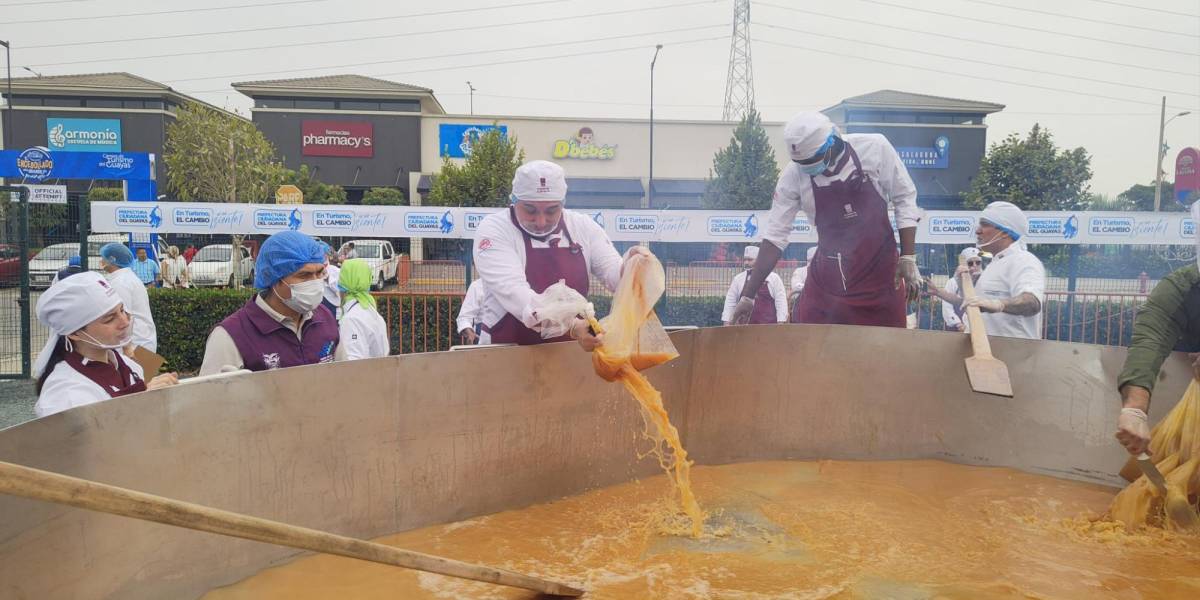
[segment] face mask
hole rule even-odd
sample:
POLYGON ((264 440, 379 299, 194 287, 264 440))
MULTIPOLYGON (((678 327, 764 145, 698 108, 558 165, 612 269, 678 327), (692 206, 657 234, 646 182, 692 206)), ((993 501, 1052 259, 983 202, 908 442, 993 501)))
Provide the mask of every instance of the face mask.
POLYGON ((86 336, 86 341, 92 345, 103 349, 114 350, 118 350, 123 348, 132 342, 132 330, 131 328, 129 334, 117 344, 104 344, 100 342, 95 338, 86 332, 81 330, 76 334, 82 336, 86 336))
MULTIPOLYGON (((323 297, 324 281, 320 278, 293 285, 287 284, 291 291, 291 298, 279 298, 283 303, 293 310, 301 314, 307 314, 319 306, 323 297)), ((272 292, 278 296, 272 287, 272 292)))
POLYGON ((801 164, 797 163, 801 171, 806 175, 815 177, 815 176, 819 175, 825 171, 827 167, 826 161, 823 159, 810 165, 801 164))
POLYGON ((981 243, 977 242, 976 247, 981 250, 995 242, 1004 232, 997 232, 994 236, 985 242, 981 243))

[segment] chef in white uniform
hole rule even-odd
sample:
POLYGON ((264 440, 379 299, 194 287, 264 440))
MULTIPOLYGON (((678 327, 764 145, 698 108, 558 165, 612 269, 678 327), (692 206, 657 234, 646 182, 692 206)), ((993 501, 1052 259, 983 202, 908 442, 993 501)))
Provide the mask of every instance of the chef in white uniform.
MULTIPOLYGON (((480 223, 474 242, 474 261, 487 292, 482 311, 480 343, 514 343, 523 345, 576 339, 585 350, 592 350, 601 343, 582 318, 574 321, 565 335, 543 339, 543 333, 550 323, 539 316, 542 299, 539 295, 549 286, 560 281, 586 298, 589 291, 589 275, 594 275, 608 290, 615 290, 620 278, 622 258, 601 226, 586 215, 563 209, 567 186, 563 169, 555 163, 537 160, 520 166, 513 179, 511 205, 508 210, 491 214, 480 223)), ((646 251, 642 246, 634 246, 627 254, 646 251)))
POLYGON ((942 299, 942 314, 945 327, 950 330, 965 332, 969 330, 960 313, 963 300, 960 290, 959 279, 962 273, 969 273, 972 278, 972 283, 976 284, 983 271, 982 264, 983 258, 978 248, 969 246, 960 252, 960 259, 965 262, 965 266, 956 268, 954 276, 950 277, 944 289, 939 289, 934 286, 931 279, 926 278, 930 294, 942 299))
POLYGON ((1043 307, 1045 299, 1045 272, 1041 261, 1026 249, 1020 241, 1028 232, 1028 219, 1018 207, 1008 202, 992 202, 982 212, 976 232, 978 249, 993 253, 993 259, 976 283, 976 298, 965 301, 964 306, 979 306, 989 336, 1041 339, 1043 307))
POLYGON ((386 322, 377 310, 375 298, 369 293, 372 282, 372 271, 369 264, 363 259, 350 259, 343 263, 339 273, 338 284, 341 298, 338 316, 340 346, 345 348, 346 360, 384 357, 389 355, 390 347, 386 322))
POLYGON ((808 266, 812 261, 817 251, 817 246, 812 246, 806 252, 806 261, 804 265, 795 269, 791 277, 789 300, 789 305, 794 305, 802 291, 806 282, 808 266))
POLYGON ((132 324, 114 287, 96 272, 82 272, 56 282, 39 297, 36 308, 37 318, 50 332, 46 345, 39 354, 33 368, 38 396, 34 413, 40 418, 73 408, 143 391, 161 388, 179 383, 174 373, 158 375, 145 383, 142 367, 132 359, 132 324))
POLYGON ((124 305, 126 311, 133 320, 133 344, 153 352, 157 352, 156 328, 151 312, 146 286, 134 272, 129 268, 133 261, 133 254, 124 244, 113 242, 100 247, 100 265, 105 277, 115 290, 124 305))
POLYGON ((476 279, 469 286, 456 319, 456 327, 461 337, 469 344, 475 344, 478 340, 478 333, 475 328, 481 321, 483 305, 486 294, 486 286, 481 279, 476 279))
MULTIPOLYGON (((766 285, 761 286, 756 296, 749 324, 757 324, 782 323, 787 321, 788 315, 787 293, 781 278, 772 271, 766 279, 766 285)), ((722 314, 722 323, 729 325, 735 308, 740 297, 747 277, 760 251, 757 246, 750 245, 745 248, 743 260, 744 270, 735 275, 728 290, 722 314)))

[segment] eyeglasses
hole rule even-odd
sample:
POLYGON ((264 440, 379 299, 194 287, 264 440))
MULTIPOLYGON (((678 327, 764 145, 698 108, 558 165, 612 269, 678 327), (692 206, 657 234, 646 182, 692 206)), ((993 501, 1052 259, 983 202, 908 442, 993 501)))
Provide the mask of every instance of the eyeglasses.
POLYGON ((967 265, 970 266, 981 266, 983 261, 977 260, 973 261, 967 261, 967 265))

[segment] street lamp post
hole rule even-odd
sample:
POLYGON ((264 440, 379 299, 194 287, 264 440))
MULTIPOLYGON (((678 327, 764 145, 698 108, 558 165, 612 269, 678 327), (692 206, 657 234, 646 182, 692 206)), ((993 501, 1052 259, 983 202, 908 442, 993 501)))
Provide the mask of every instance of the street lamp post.
POLYGON ((1154 209, 1157 213, 1161 207, 1161 185, 1163 172, 1162 167, 1162 161, 1166 154, 1166 149, 1164 145, 1165 129, 1166 125, 1176 118, 1190 114, 1190 111, 1186 111, 1175 114, 1169 119, 1165 118, 1166 99, 1165 95, 1162 99, 1162 104, 1160 114, 1160 127, 1156 159, 1156 170, 1154 194, 1154 209))
POLYGON ((11 49, 9 41, 0 40, 0 44, 5 48, 6 54, 7 94, 7 103, 6 110, 8 118, 7 126, 4 128, 5 144, 5 149, 11 149, 12 145, 12 137, 11 130, 13 126, 13 114, 12 110, 13 104, 11 62, 11 49))
POLYGON ((473 86, 470 81, 466 81, 469 88, 470 104, 470 114, 472 115, 474 114, 473 105, 473 95, 476 90, 473 86))
POLYGON ((649 171, 647 197, 648 204, 647 208, 653 208, 653 175, 654 153, 654 70, 658 54, 664 46, 657 43, 654 55, 650 64, 650 100, 649 123, 649 171))

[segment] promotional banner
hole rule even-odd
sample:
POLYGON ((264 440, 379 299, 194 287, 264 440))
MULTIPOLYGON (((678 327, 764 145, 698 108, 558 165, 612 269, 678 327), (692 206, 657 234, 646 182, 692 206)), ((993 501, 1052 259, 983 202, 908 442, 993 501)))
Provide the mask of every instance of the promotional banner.
POLYGON ((47 146, 51 151, 121 152, 121 121, 117 119, 82 119, 49 117, 47 121, 47 146))
MULTIPOLYGON (((27 184, 23 185, 29 192, 29 203, 52 204, 58 204, 65 205, 68 201, 67 187, 64 185, 31 185, 27 184)), ((10 195, 13 202, 19 202, 18 194, 14 192, 10 195)))
POLYGON ((1175 197, 1178 202, 1188 208, 1200 195, 1200 150, 1191 146, 1182 150, 1177 156, 1176 161, 1174 187, 1175 197))
MULTIPOLYGON (((471 238, 486 215, 504 209, 449 207, 278 205, 158 202, 94 202, 92 206, 92 230, 98 232, 241 234, 267 234, 290 229, 316 236, 400 238, 471 238)), ((1191 245, 1196 242, 1195 224, 1187 213, 1119 212, 1029 212, 1028 244, 1051 244, 1191 245)), ((641 210, 602 209, 580 211, 606 230, 614 241, 713 242, 758 242, 767 219, 767 211, 641 210)), ((974 244, 979 212, 968 211, 928 211, 918 226, 917 242, 935 244, 974 244)), ((816 229, 801 212, 794 220, 790 242, 816 242, 816 229)))
POLYGON ((34 183, 38 183, 47 179, 96 179, 119 180, 154 180, 155 155, 146 153, 52 151, 42 147, 34 147, 23 150, 0 150, 0 177, 7 177, 34 183))
POLYGON ((302 156, 353 157, 368 158, 373 157, 373 124, 369 122, 361 122, 304 120, 301 124, 302 134, 302 156))
POLYGON ((484 133, 498 128, 503 136, 507 136, 507 127, 503 125, 479 124, 439 124, 439 153, 441 157, 460 158, 465 158, 470 155, 472 146, 484 133))

